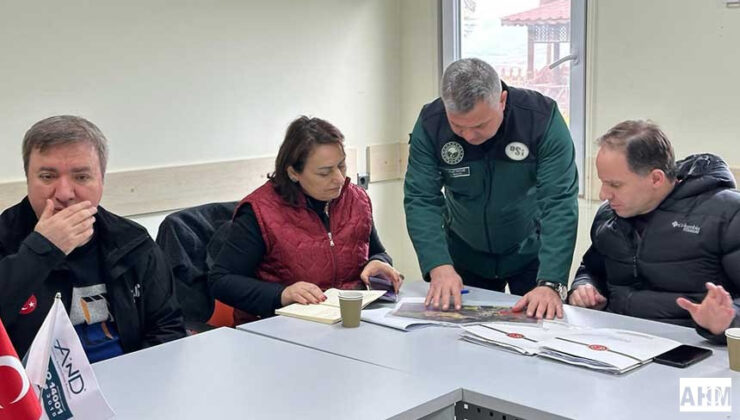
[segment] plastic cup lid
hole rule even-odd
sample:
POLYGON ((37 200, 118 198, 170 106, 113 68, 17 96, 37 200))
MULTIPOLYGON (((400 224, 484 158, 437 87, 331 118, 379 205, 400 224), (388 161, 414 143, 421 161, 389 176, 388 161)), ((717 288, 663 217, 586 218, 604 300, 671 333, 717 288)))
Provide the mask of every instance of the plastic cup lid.
POLYGON ((363 294, 359 292, 353 291, 341 291, 338 296, 342 299, 356 300, 354 299, 360 300, 363 298, 363 294))
POLYGON ((725 335, 729 338, 738 339, 740 339, 740 328, 730 328, 725 331, 725 335))

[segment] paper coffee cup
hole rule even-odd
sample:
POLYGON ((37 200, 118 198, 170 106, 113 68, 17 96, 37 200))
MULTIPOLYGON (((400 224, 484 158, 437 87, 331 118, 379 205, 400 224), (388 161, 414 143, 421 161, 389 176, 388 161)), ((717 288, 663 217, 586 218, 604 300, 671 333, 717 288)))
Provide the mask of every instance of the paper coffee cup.
POLYGON ((347 327, 351 328, 360 326, 362 302, 363 295, 359 292, 347 291, 341 291, 339 294, 339 300, 342 323, 343 327, 347 327))
POLYGON ((729 366, 731 370, 740 372, 740 328, 731 328, 724 331, 727 339, 727 346, 729 358, 729 366))

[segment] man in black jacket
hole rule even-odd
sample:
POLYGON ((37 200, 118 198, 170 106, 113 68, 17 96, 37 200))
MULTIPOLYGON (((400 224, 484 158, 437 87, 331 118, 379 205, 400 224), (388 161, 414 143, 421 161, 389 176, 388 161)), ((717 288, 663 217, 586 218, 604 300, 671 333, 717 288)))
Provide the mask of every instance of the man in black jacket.
POLYGON ((81 117, 57 116, 42 120, 30 128, 23 141, 24 168, 27 180, 27 198, 0 214, 0 316, 19 355, 26 352, 53 303, 55 294, 59 292, 89 359, 94 362, 185 336, 181 313, 173 292, 173 282, 168 263, 142 226, 106 211, 98 205, 102 196, 107 154, 106 138, 95 125, 81 117))
POLYGON ((569 295, 568 302, 573 305, 606 310, 621 314, 694 327, 705 337, 718 342, 724 341, 723 331, 732 326, 740 326, 740 263, 740 194, 735 189, 735 181, 726 164, 721 158, 710 154, 692 155, 676 164, 671 144, 656 124, 644 121, 625 121, 612 128, 597 141, 600 147, 596 160, 598 175, 602 183, 600 198, 606 201, 597 212, 591 230, 591 246, 584 256, 569 295))

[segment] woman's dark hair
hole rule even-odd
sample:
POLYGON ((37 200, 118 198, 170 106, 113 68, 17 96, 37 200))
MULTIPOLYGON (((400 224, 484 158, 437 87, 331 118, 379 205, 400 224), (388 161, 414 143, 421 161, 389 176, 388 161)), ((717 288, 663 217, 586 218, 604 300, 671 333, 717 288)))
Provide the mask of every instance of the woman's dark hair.
POLYGON ((332 144, 338 145, 344 154, 343 142, 344 137, 340 130, 330 123, 320 118, 310 118, 306 116, 302 116, 291 122, 287 130, 285 137, 280 147, 275 163, 275 171, 267 177, 272 181, 276 191, 288 204, 299 205, 298 199, 301 193, 301 186, 289 179, 288 168, 292 166, 297 173, 302 173, 307 159, 309 155, 317 145, 332 144))

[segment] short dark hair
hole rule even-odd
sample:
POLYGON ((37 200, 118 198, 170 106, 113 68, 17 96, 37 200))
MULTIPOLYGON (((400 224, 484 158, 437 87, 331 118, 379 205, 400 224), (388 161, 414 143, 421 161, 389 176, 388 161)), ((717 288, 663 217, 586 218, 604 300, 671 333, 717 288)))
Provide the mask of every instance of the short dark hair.
POLYGON ((617 124, 596 140, 597 144, 619 150, 624 152, 630 170, 638 175, 645 176, 655 169, 663 170, 669 180, 674 180, 677 174, 677 170, 673 148, 665 133, 654 122, 647 120, 627 120, 617 124))
POLYGON ((296 172, 302 173, 307 159, 309 155, 317 145, 332 144, 338 145, 344 155, 344 136, 339 129, 330 123, 320 118, 310 118, 306 116, 301 116, 289 124, 284 140, 281 145, 275 163, 275 171, 267 177, 273 182, 276 191, 288 204, 298 205, 301 192, 300 186, 291 180, 288 173, 288 168, 292 166, 296 172))
POLYGON ((61 115, 47 118, 35 123, 25 134, 22 145, 22 154, 25 174, 28 175, 28 168, 31 152, 37 148, 41 154, 53 146, 65 145, 80 142, 88 142, 94 147, 98 155, 102 176, 104 176, 106 169, 108 154, 107 140, 99 128, 91 122, 81 117, 68 115, 61 115))

